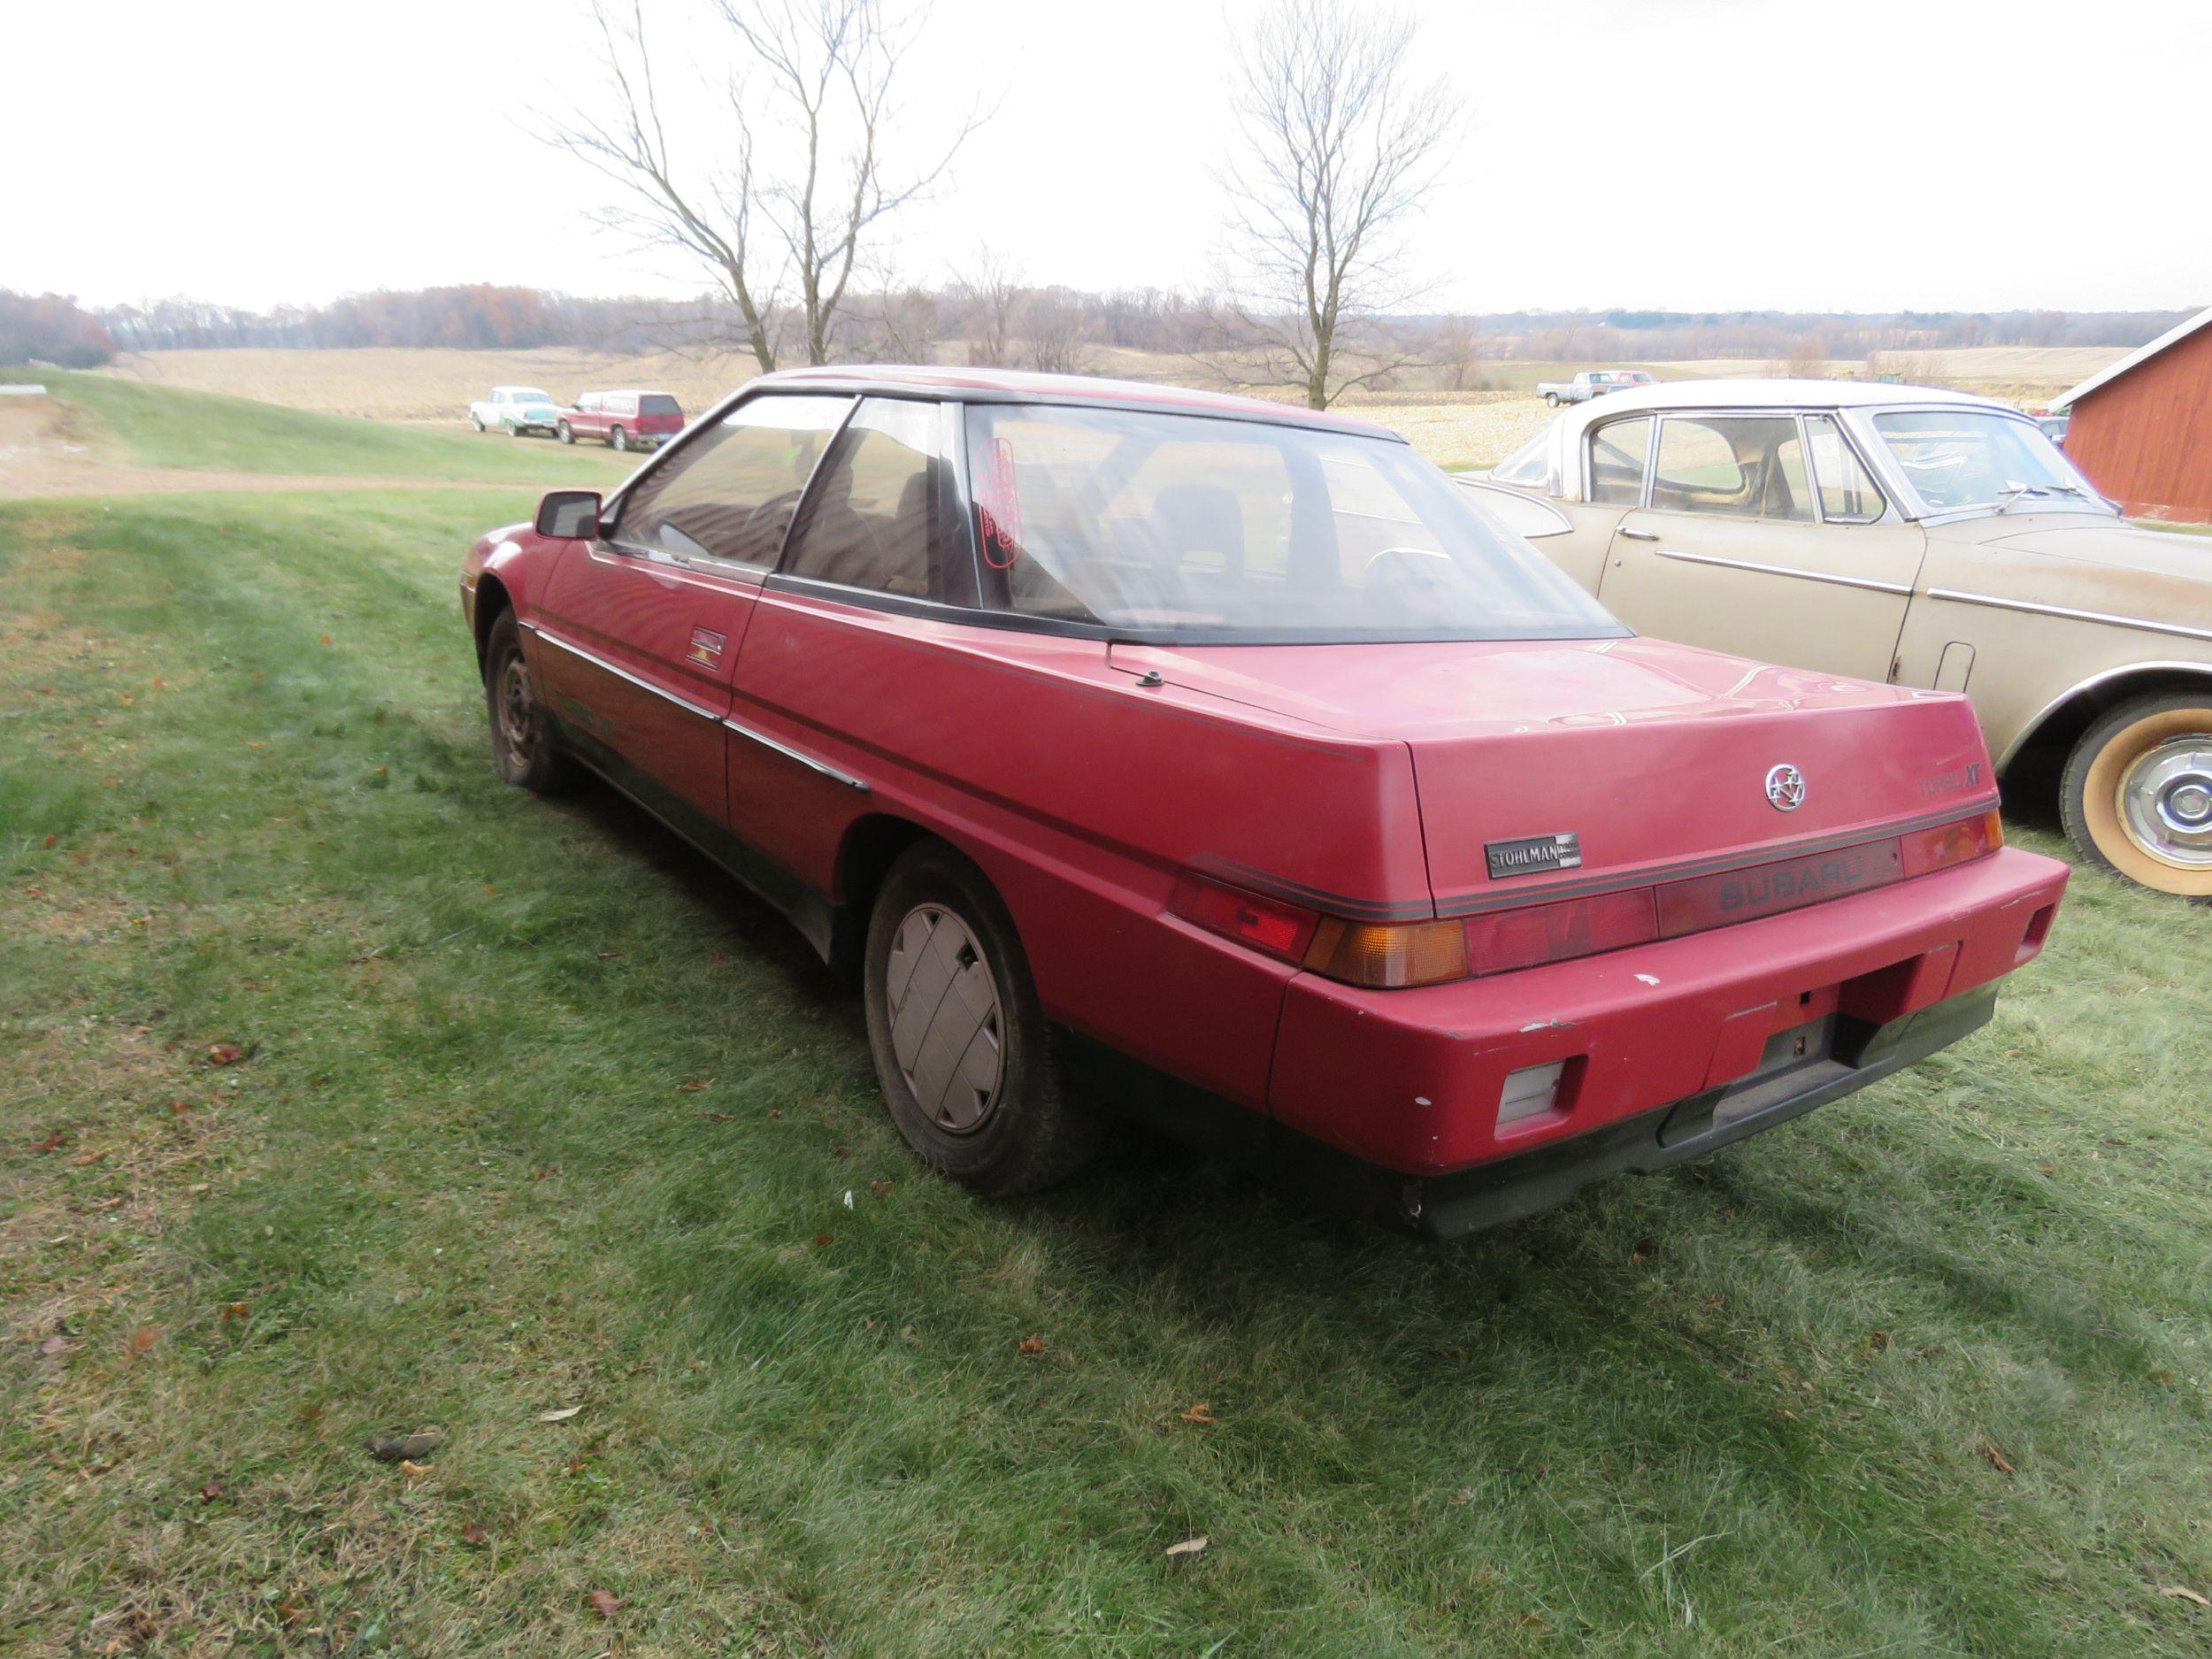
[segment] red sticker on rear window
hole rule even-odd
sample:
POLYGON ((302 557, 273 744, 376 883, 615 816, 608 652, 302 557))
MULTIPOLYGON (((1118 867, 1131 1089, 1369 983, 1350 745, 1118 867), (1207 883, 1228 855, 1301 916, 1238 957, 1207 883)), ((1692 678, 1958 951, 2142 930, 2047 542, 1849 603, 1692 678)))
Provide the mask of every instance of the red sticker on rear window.
POLYGON ((977 480, 977 499, 983 556, 993 569, 1009 570, 1022 555, 1022 534, 1015 461, 1010 443, 1003 436, 994 439, 977 480))

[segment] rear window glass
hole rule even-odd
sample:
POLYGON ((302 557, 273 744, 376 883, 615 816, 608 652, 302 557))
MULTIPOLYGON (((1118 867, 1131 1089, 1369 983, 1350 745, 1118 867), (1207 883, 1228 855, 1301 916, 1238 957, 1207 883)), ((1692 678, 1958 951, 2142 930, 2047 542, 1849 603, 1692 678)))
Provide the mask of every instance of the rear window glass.
POLYGON ((681 412, 676 398, 666 395, 646 395, 641 399, 640 412, 645 415, 680 416, 681 412))
POLYGON ((1596 603, 1519 537, 1476 509, 1445 475, 1398 441, 1256 421, 1059 406, 972 405, 969 411, 969 461, 987 603, 1041 618, 1169 634, 1193 641, 1265 637, 1316 641, 1384 638, 1589 638, 1624 633, 1596 603))

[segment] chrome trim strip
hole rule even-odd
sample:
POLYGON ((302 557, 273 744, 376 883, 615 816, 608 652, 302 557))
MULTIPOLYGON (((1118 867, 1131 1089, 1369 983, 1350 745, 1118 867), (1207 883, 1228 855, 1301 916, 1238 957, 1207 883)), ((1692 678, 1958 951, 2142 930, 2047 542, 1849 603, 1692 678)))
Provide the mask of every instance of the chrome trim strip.
POLYGON ((2106 624, 2212 642, 2212 629, 2020 600, 2006 599, 1964 591, 1937 588, 1929 589, 1928 597, 1963 603, 2106 624))
POLYGON ((2139 675, 2155 678, 2162 674, 2212 676, 2212 663, 2169 660, 2147 660, 2117 665, 2085 679, 2049 701, 2020 727, 1993 764, 2001 774, 2051 717, 2078 697, 2115 680, 2139 675))
POLYGON ((803 751, 725 716, 719 722, 727 730, 784 756, 836 782, 864 794, 871 793, 871 786, 863 780, 803 751))
POLYGON ((1914 592, 1910 585, 1833 574, 1754 562, 1731 559, 1671 549, 1661 549, 1658 556, 1663 558, 1740 570, 1907 596, 1914 592))
POLYGON ((544 629, 540 626, 526 622, 519 625, 523 629, 549 643, 630 684, 662 698, 695 715, 711 721, 719 721, 721 717, 713 710, 693 703, 608 661, 544 629))

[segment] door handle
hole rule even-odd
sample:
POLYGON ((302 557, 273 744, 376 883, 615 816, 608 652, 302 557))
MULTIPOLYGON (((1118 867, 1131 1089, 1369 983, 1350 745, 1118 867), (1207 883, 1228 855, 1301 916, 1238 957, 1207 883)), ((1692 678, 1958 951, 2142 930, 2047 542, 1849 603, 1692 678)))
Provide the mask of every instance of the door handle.
POLYGON ((1617 533, 1625 538, 1645 541, 1656 541, 1660 539, 1656 533, 1637 528, 1622 527, 1617 533))

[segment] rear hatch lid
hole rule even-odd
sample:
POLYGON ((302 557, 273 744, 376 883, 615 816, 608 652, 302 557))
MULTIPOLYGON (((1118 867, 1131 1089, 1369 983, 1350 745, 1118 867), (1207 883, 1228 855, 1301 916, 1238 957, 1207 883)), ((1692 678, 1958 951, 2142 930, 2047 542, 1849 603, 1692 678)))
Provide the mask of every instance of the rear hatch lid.
POLYGON ((1995 796, 1981 733, 1965 699, 1763 664, 1660 641, 1609 641, 1111 649, 1116 666, 1356 735, 1404 741, 1411 752, 1433 902, 1448 916, 1618 886, 1678 879, 1866 842, 1906 828, 1968 816, 1995 796), (1571 836, 1574 863, 1542 851, 1571 836))

